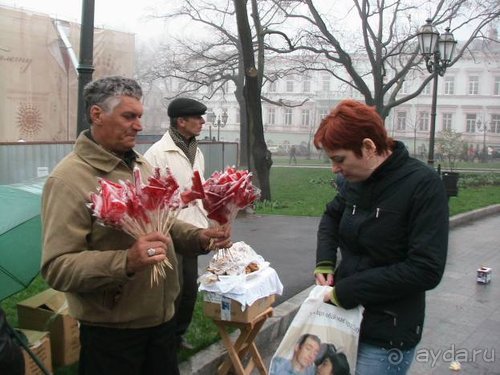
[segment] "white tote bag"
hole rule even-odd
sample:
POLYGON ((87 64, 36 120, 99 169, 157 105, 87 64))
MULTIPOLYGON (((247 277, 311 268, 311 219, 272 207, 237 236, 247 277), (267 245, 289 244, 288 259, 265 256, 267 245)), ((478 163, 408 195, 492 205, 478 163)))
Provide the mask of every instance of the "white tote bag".
POLYGON ((269 375, 298 374, 315 374, 318 367, 328 366, 327 358, 334 368, 330 373, 354 374, 356 362, 360 327, 363 313, 363 306, 348 310, 323 302, 323 295, 332 287, 324 286, 315 286, 297 312, 271 361, 269 375))

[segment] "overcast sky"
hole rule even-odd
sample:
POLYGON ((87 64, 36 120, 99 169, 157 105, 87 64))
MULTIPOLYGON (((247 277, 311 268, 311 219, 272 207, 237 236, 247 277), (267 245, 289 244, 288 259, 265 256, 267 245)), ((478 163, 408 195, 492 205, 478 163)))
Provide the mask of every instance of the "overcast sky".
MULTIPOLYGON (((136 1, 116 0, 95 0, 95 11, 94 18, 95 26, 133 33, 141 40, 161 35, 162 40, 165 36, 176 36, 180 34, 193 33, 201 38, 198 28, 186 28, 178 27, 179 23, 174 23, 175 26, 167 27, 162 20, 152 20, 151 16, 157 14, 168 14, 169 9, 172 9, 183 0, 140 0, 136 1)), ((81 23, 82 0, 0 0, 0 4, 32 10, 48 14, 54 17, 81 23)), ((458 40, 468 38, 468 32, 454 31, 455 36, 458 40)), ((337 7, 345 2, 332 2, 337 7)), ((426 14, 430 10, 423 10, 426 14)), ((425 15, 419 18, 425 19, 425 15)), ((327 3, 317 2, 324 5, 327 3)))
MULTIPOLYGON (((163 31, 163 22, 149 19, 148 16, 155 14, 155 10, 165 10, 167 5, 175 4, 178 0, 143 0, 135 1, 113 0, 95 0, 95 9, 94 20, 96 27, 104 27, 116 30, 134 33, 140 37, 158 34, 163 31)), ((81 23, 82 5, 82 0, 0 0, 0 4, 15 7, 20 7, 26 9, 48 14, 54 17, 64 19, 70 21, 81 23)))

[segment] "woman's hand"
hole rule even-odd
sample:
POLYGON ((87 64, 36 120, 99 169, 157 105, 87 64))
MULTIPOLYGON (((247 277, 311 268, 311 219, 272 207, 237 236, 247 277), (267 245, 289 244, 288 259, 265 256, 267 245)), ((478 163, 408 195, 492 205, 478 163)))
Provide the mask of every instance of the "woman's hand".
POLYGON ((328 287, 325 292, 323 296, 323 302, 327 303, 331 303, 335 304, 333 298, 332 293, 333 289, 332 287, 328 287))
POLYGON ((318 273, 315 275, 316 281, 316 285, 330 286, 334 286, 334 278, 333 274, 326 274, 318 273))

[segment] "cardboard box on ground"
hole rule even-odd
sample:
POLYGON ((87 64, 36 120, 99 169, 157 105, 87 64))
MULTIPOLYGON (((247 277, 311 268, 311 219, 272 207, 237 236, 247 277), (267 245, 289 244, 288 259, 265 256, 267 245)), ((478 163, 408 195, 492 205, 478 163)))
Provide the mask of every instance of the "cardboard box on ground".
MULTIPOLYGON (((28 342, 29 348, 40 361, 48 372, 52 373, 53 368, 52 364, 50 340, 49 332, 33 331, 31 330, 19 329, 25 336, 28 342)), ((43 375, 43 371, 39 367, 27 352, 23 349, 22 351, 25 364, 25 375, 43 375)))
POLYGON ((275 295, 272 295, 258 299, 252 305, 248 306, 242 311, 242 305, 238 302, 223 295, 211 292, 204 292, 204 296, 203 309, 206 316, 213 319, 240 322, 250 322, 258 315, 263 312, 275 302, 275 295))
POLYGON ((40 331, 50 331, 50 336, 52 359, 52 363, 55 368, 70 365, 78 361, 80 348, 78 323, 75 319, 68 315, 67 302, 64 293, 59 292, 52 289, 48 289, 17 304, 18 320, 20 328, 40 331))
POLYGON ((492 269, 489 267, 481 266, 477 271, 477 282, 483 284, 489 284, 491 280, 491 273, 492 269))

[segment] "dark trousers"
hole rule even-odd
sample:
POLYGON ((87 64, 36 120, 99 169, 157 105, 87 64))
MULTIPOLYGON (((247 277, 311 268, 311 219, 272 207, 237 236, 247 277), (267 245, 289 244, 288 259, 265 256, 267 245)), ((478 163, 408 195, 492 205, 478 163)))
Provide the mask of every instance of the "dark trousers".
POLYGON ((180 280, 181 290, 176 302, 176 310, 175 319, 177 324, 176 331, 176 335, 179 337, 186 333, 192 319, 197 297, 198 286, 197 282, 198 274, 198 257, 178 256, 178 261, 182 263, 182 272, 180 275, 180 280))
POLYGON ((79 365, 79 375, 167 375, 179 375, 176 349, 175 326, 175 321, 173 320, 155 327, 136 329, 117 329, 91 326, 81 324, 80 329, 80 337, 81 347, 79 365))
POLYGON ((0 374, 20 375, 24 375, 25 371, 25 367, 24 360, 20 345, 15 336, 12 328, 7 321, 3 310, 0 306, 0 374))

